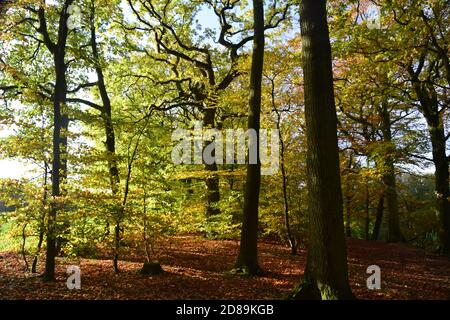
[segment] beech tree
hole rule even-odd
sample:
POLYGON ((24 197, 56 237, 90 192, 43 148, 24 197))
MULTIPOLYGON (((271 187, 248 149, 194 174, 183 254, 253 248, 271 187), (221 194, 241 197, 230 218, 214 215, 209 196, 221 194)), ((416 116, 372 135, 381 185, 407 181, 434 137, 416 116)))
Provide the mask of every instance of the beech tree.
POLYGON ((251 73, 250 76, 250 91, 248 121, 248 129, 256 131, 256 141, 250 142, 250 146, 257 149, 257 164, 247 164, 247 174, 244 198, 244 215, 241 236, 240 249, 235 268, 244 273, 255 275, 261 272, 258 262, 257 251, 258 217, 259 196, 261 180, 261 166, 259 150, 259 137, 261 108, 262 86, 265 41, 264 32, 264 6, 262 0, 253 0, 254 36, 251 73))
POLYGON ((331 60, 331 49, 327 19, 326 0, 303 0, 300 4, 300 15, 302 42, 302 52, 304 79, 306 131, 307 139, 308 201, 309 227, 309 244, 306 268, 302 282, 295 290, 292 297, 296 299, 352 299, 353 295, 348 282, 347 259, 343 220, 343 209, 337 136, 337 118, 334 98, 333 79, 331 60))
POLYGON ((36 59, 42 45, 50 55, 50 66, 53 71, 54 83, 49 86, 45 83, 33 83, 22 73, 26 68, 17 72, 14 67, 9 65, 9 61, 1 61, 7 72, 15 83, 12 87, 25 87, 30 91, 45 99, 51 100, 53 105, 53 143, 51 172, 52 190, 51 210, 48 215, 47 229, 46 262, 44 280, 51 281, 55 280, 55 265, 57 229, 56 224, 57 213, 61 209, 62 203, 63 188, 67 174, 67 148, 69 121, 66 99, 68 93, 67 72, 70 62, 66 61, 67 41, 69 31, 67 23, 69 16, 68 9, 74 1, 68 0, 56 7, 51 7, 43 1, 36 4, 32 3, 23 7, 19 4, 10 8, 19 13, 12 16, 19 20, 12 22, 9 32, 27 39, 36 46, 32 55, 32 59, 36 59))
MULTIPOLYGON (((219 109, 220 97, 243 72, 239 65, 246 55, 245 48, 254 38, 250 22, 243 16, 237 17, 236 12, 243 4, 238 1, 217 1, 203 0, 194 5, 190 2, 169 0, 157 1, 140 1, 127 1, 137 20, 133 25, 123 24, 124 29, 140 33, 145 32, 151 35, 155 42, 155 48, 149 48, 135 43, 127 37, 127 42, 135 51, 144 52, 149 59, 171 70, 170 75, 162 78, 158 75, 154 81, 178 93, 172 98, 152 106, 161 110, 187 109, 201 121, 204 128, 221 128, 225 119, 230 118, 230 111, 219 109), (199 35, 192 27, 202 4, 209 14, 214 15, 219 26, 218 30, 207 29, 204 34, 199 35), (175 22, 175 16, 169 14, 169 10, 183 10, 182 17, 183 22, 175 22), (191 78, 182 75, 185 68, 195 76, 191 78), (218 43, 212 47, 206 40, 218 43)), ((205 215, 210 217, 220 213, 218 205, 220 198, 220 182, 217 163, 204 163, 206 174, 205 183, 207 190, 205 197, 206 206, 205 215)), ((289 6, 283 6, 278 1, 274 1, 270 8, 264 30, 276 29, 286 18, 289 6)), ((150 76, 136 72, 132 76, 145 78, 150 76)), ((214 141, 205 141, 205 146, 209 144, 214 141)))

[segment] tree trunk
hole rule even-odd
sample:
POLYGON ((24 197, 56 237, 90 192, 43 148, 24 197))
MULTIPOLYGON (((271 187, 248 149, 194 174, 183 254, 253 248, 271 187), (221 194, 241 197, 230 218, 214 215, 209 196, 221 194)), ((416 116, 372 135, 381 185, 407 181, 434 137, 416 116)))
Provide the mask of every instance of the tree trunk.
MULTIPOLYGON (((67 145, 67 133, 68 119, 65 113, 65 107, 67 91, 66 74, 65 54, 68 31, 67 22, 68 16, 67 9, 74 0, 68 0, 64 3, 59 22, 58 41, 53 50, 55 74, 56 79, 53 100, 54 126, 53 131, 53 148, 52 171, 52 196, 53 200, 48 218, 46 260, 44 276, 44 281, 55 281, 56 239, 57 235, 56 224, 57 213, 61 204, 58 202, 61 195, 61 187, 63 178, 67 175, 67 159, 65 153, 67 145)), ((39 14, 44 15, 44 10, 42 7, 39 14)))
POLYGON ((351 237, 352 233, 351 232, 351 202, 352 196, 351 171, 353 159, 353 155, 350 153, 347 170, 346 182, 345 187, 345 205, 346 213, 345 228, 345 232, 347 237, 351 237))
MULTIPOLYGON (((218 203, 220 199, 219 182, 219 178, 217 175, 217 163, 211 164, 205 164, 205 169, 207 172, 208 176, 205 180, 206 186, 206 216, 209 217, 220 214, 220 210, 218 207, 218 203)), ((213 106, 204 110, 203 127, 206 128, 215 128, 215 120, 216 110, 213 106)), ((206 140, 205 145, 206 147, 210 142, 206 140)), ((213 157, 215 152, 214 150, 212 155, 213 157)))
POLYGON ((291 250, 291 254, 296 255, 297 253, 297 245, 298 247, 297 241, 291 230, 289 212, 289 206, 287 186, 287 174, 285 166, 285 145, 282 137, 280 123, 280 115, 277 122, 277 128, 279 132, 279 139, 281 147, 281 165, 282 181, 282 185, 284 205, 284 211, 285 225, 288 239, 291 250))
POLYGON ((381 124, 383 136, 383 140, 386 145, 385 152, 382 156, 382 165, 383 175, 382 179, 385 186, 385 194, 388 212, 388 242, 396 242, 405 241, 400 229, 398 199, 394 161, 395 163, 395 147, 392 143, 391 120, 389 111, 386 103, 383 102, 380 110, 378 111, 381 118, 381 124))
POLYGON ((439 109, 439 103, 436 90, 431 85, 422 83, 420 81, 417 74, 413 70, 411 65, 409 70, 412 80, 413 86, 420 103, 420 111, 424 116, 427 122, 433 151, 432 150, 433 161, 435 168, 435 180, 436 204, 441 222, 440 237, 440 252, 446 255, 450 255, 450 208, 449 199, 450 195, 449 184, 449 159, 446 153, 446 146, 447 138, 445 134, 443 118, 442 112, 439 109))
POLYGON ((264 9, 263 0, 253 0, 254 32, 254 39, 250 83, 249 113, 248 118, 248 129, 256 130, 257 140, 256 146, 257 150, 257 164, 247 164, 247 175, 246 179, 242 230, 241 234, 240 251, 235 266, 238 271, 247 274, 256 275, 261 272, 258 262, 257 253, 258 219, 259 196, 261 177, 261 168, 259 148, 259 138, 260 120, 263 70, 265 38, 264 33, 264 9))
POLYGON ((39 233, 38 238, 37 251, 33 259, 32 264, 31 272, 33 273, 37 273, 37 266, 38 258, 40 254, 45 233, 45 219, 47 214, 46 213, 45 206, 47 205, 48 191, 48 165, 46 161, 44 161, 44 168, 43 191, 42 206, 42 210, 39 223, 39 233))
POLYGON ((22 257, 24 261, 25 265, 25 269, 28 273, 29 269, 29 266, 28 261, 26 255, 26 228, 28 224, 26 222, 22 228, 22 242, 21 251, 22 257))
POLYGON ((379 239, 379 236, 381 228, 383 216, 384 208, 384 192, 380 197, 380 199, 379 199, 376 211, 376 219, 373 231, 372 232, 372 237, 371 237, 374 241, 379 239))
POLYGON ((369 231, 370 225, 370 201, 369 184, 368 180, 366 177, 365 186, 365 240, 369 240, 370 238, 370 229, 369 231))
POLYGON ((431 138, 433 153, 433 162, 435 166, 435 188, 437 196, 437 210, 438 210, 441 222, 440 239, 440 252, 447 255, 450 255, 450 208, 449 199, 450 195, 449 182, 449 168, 448 159, 446 153, 446 142, 444 129, 441 118, 437 117, 435 119, 431 118, 427 120, 431 138))
POLYGON ((284 206, 284 216, 286 231, 287 236, 292 255, 296 255, 298 245, 297 240, 291 229, 289 213, 289 209, 288 192, 287 188, 288 184, 288 179, 285 162, 285 154, 286 148, 285 143, 283 139, 281 128, 281 111, 278 110, 275 100, 275 81, 271 78, 271 95, 272 107, 275 112, 277 117, 276 126, 278 133, 278 137, 280 144, 281 169, 282 179, 283 202, 284 206))
POLYGON ((90 23, 91 39, 91 47, 94 59, 95 69, 97 76, 97 84, 102 102, 101 116, 102 116, 106 140, 106 147, 109 171, 111 192, 117 203, 117 206, 115 214, 114 242, 115 244, 113 262, 113 266, 115 273, 119 272, 118 262, 121 237, 120 235, 121 229, 121 225, 120 225, 124 211, 120 202, 119 196, 120 176, 117 161, 114 125, 112 119, 112 108, 111 103, 105 83, 103 71, 101 64, 99 51, 96 39, 95 18, 95 6, 92 2, 91 11, 91 19, 90 23))
POLYGON ((354 299, 348 281, 347 258, 343 219, 343 211, 337 133, 337 118, 334 97, 331 51, 327 19, 326 0, 302 0, 300 4, 300 11, 305 97, 305 113, 308 150, 307 151, 307 173, 309 224, 309 247, 305 274, 302 282, 294 291, 291 298, 296 299, 354 299))

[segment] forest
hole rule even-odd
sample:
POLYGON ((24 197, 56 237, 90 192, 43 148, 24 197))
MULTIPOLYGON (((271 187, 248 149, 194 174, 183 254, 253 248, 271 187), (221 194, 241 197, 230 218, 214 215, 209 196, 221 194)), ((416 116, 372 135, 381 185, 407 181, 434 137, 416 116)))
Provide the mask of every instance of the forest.
POLYGON ((0 0, 0 300, 373 300, 450 300, 450 0, 0 0))

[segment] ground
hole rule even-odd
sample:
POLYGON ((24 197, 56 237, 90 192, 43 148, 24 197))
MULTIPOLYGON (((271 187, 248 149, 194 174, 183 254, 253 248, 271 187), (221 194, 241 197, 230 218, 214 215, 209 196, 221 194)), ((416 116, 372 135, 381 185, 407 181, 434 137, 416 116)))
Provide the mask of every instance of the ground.
MULTIPOLYGON (((19 254, 0 252, 0 299, 200 299, 256 299, 284 299, 296 284, 303 272, 307 252, 301 250, 298 256, 291 256, 287 247, 275 241, 260 240, 259 249, 260 264, 266 273, 263 277, 245 277, 229 273, 238 251, 238 242, 205 240, 194 236, 173 238, 165 253, 159 256, 165 273, 161 275, 151 277, 142 275, 138 272, 144 260, 137 255, 124 257, 120 265, 122 272, 116 276, 112 271, 111 261, 106 259, 78 259, 58 258, 57 283, 43 283, 38 276, 24 272, 24 262, 19 254), (82 274, 81 290, 68 290, 66 286, 66 267, 72 264, 80 265, 82 274)), ((394 244, 348 239, 349 273, 352 288, 356 296, 361 299, 450 299, 450 259, 402 244, 394 244), (381 290, 369 290, 366 286, 366 270, 369 265, 377 265, 381 267, 382 285, 381 290)))

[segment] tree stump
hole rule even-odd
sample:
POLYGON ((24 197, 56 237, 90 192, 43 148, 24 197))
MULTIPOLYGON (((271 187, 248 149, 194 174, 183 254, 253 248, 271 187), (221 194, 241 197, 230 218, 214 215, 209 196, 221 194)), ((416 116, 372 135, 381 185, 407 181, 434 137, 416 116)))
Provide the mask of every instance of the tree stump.
POLYGON ((146 275, 158 275, 164 273, 164 271, 158 261, 154 261, 150 262, 147 262, 145 263, 140 271, 141 274, 146 275))

